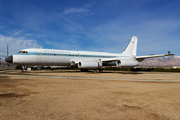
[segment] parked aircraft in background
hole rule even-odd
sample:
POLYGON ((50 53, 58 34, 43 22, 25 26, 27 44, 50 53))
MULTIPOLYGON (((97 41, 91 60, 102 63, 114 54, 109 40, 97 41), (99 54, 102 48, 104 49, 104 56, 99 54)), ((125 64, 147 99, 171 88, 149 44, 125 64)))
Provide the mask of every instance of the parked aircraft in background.
POLYGON ((152 55, 140 56, 136 56, 137 46, 137 41, 138 41, 136 36, 133 36, 130 42, 126 48, 123 53, 119 54, 115 53, 99 52, 81 51, 58 50, 50 49, 35 49, 37 48, 25 49, 21 50, 19 53, 10 56, 5 59, 6 61, 7 62, 15 64, 24 66, 27 65, 46 66, 76 66, 81 69, 89 69, 100 70, 101 72, 101 67, 106 66, 128 67, 134 67, 139 65, 139 62, 143 61, 144 59, 149 58, 167 56, 174 55, 172 54, 152 55))

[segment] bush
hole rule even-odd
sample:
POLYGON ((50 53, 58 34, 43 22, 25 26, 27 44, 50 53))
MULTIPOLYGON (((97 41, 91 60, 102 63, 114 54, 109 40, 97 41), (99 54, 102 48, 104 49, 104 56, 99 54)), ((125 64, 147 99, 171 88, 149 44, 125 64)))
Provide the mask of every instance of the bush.
POLYGON ((21 65, 17 65, 16 68, 17 69, 22 69, 22 66, 21 65))
POLYGON ((107 68, 103 68, 103 70, 107 70, 118 71, 142 71, 157 72, 180 72, 180 68, 175 69, 173 68, 168 68, 170 69, 166 68, 125 68, 121 67, 123 68, 115 67, 105 67, 107 68))

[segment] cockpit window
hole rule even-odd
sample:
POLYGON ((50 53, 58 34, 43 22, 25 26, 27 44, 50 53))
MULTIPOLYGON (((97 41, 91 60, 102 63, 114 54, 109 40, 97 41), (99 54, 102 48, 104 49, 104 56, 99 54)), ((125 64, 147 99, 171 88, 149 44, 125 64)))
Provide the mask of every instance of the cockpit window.
POLYGON ((21 51, 17 53, 21 54, 28 54, 28 52, 26 51, 21 51))

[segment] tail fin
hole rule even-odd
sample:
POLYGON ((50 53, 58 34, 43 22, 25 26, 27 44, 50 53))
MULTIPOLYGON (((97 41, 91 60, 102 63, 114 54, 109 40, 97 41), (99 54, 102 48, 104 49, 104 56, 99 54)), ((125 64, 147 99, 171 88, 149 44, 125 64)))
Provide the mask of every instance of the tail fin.
POLYGON ((136 56, 137 46, 137 42, 138 40, 136 36, 133 36, 131 39, 130 43, 128 45, 122 54, 124 55, 131 56, 136 56))

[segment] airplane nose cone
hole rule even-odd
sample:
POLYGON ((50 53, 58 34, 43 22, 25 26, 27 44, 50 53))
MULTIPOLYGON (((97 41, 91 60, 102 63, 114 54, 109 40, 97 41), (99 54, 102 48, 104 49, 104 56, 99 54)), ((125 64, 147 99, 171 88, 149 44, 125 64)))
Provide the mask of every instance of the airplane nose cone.
POLYGON ((11 56, 13 55, 9 56, 6 58, 5 59, 6 62, 11 63, 13 62, 13 56, 11 56))

